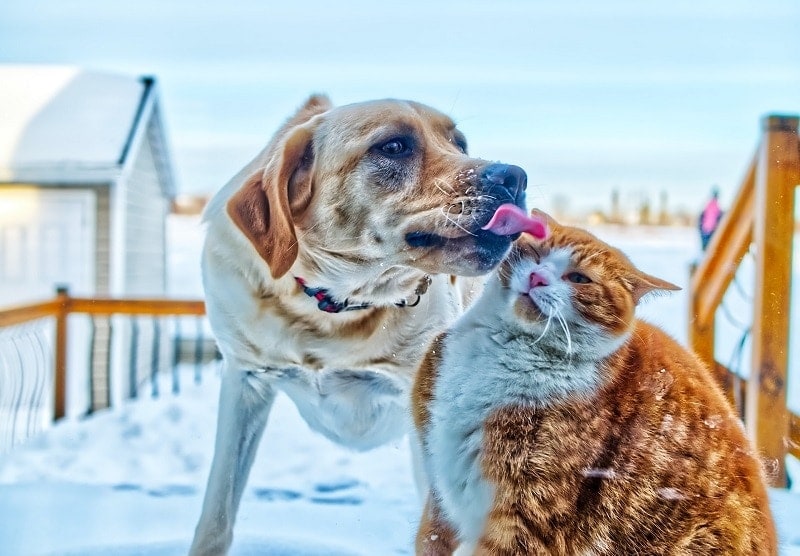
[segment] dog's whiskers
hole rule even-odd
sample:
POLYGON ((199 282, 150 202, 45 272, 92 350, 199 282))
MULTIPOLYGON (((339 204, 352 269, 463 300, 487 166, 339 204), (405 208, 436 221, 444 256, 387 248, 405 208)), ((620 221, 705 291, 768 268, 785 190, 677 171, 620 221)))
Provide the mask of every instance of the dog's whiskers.
MULTIPOLYGON (((451 214, 451 209, 457 208, 456 214, 457 214, 459 218, 462 216, 466 208, 466 203, 463 199, 458 201, 451 203, 447 205, 446 210, 447 214, 451 214)), ((441 208, 444 210, 444 207, 441 208)))
POLYGON ((478 235, 472 232, 471 232, 458 223, 457 221, 450 217, 449 213, 442 206, 441 210, 443 215, 445 216, 446 220, 456 227, 460 229, 469 235, 474 236, 478 235))
POLYGON ((438 177, 434 182, 435 187, 443 193, 450 195, 456 192, 455 188, 454 188, 444 180, 438 177), (443 187, 444 184, 447 188, 443 187))

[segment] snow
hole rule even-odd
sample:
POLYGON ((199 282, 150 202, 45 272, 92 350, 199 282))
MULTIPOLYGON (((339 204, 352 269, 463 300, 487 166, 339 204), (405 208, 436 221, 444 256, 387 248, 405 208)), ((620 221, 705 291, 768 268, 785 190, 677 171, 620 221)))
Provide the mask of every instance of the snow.
POLYGON ((100 172, 107 180, 119 174, 119 160, 130 133, 144 88, 143 83, 137 77, 87 71, 71 66, 47 66, 10 64, 0 67, 0 121, 4 122, 0 130, 0 176, 5 181, 40 181, 57 170, 58 182, 67 181, 85 183, 89 171, 100 172))
MULTIPOLYGON (((205 368, 201 385, 192 382, 193 369, 182 369, 181 394, 130 402, 83 419, 67 419, 0 457, 0 555, 179 555, 187 552, 199 512, 212 455, 219 379, 217 366, 205 368)), ((366 453, 355 453, 338 447, 308 429, 287 397, 278 396, 260 447, 237 520, 232 555, 377 555, 413 553, 413 537, 420 508, 412 477, 409 448, 406 439, 366 453)), ((644 270, 685 288, 676 295, 648 299, 640 314, 685 342, 687 266, 697 255, 697 240, 692 229, 618 229, 607 227, 596 232, 621 248, 644 270)), ((174 281, 183 297, 198 294, 199 282, 194 269, 200 244, 196 220, 170 221, 170 235, 182 249, 172 257, 174 281)), ((783 545, 781 554, 800 555, 800 492, 772 490, 771 497, 783 545)), ((797 408, 800 388, 792 380, 791 403, 797 408)), ((793 476, 800 477, 797 462, 791 461, 793 476)), ((171 392, 165 381, 159 391, 171 392)))
MULTIPOLYGON (((108 410, 85 420, 71 420, 56 427, 0 460, 0 538, 5 539, 0 554, 186 554, 200 509, 213 446, 219 378, 211 369, 200 386, 187 381, 180 395, 130 403, 118 410, 108 410)), ((418 507, 406 440, 366 453, 354 453, 337 447, 309 430, 287 397, 277 398, 239 513, 233 554, 408 554, 418 507)))

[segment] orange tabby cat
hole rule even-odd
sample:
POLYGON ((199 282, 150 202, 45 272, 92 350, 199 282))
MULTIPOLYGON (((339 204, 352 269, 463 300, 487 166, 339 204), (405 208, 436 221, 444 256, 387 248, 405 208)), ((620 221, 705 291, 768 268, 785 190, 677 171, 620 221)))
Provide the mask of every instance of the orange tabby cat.
POLYGON ((777 554, 777 543, 760 461, 746 438, 742 425, 700 361, 658 328, 635 319, 633 310, 644 294, 678 287, 638 271, 623 254, 583 230, 560 225, 549 219, 550 237, 539 242, 524 234, 474 306, 453 327, 435 341, 423 363, 413 390, 414 415, 431 489, 417 537, 417 554, 451 554, 456 549, 487 555, 777 554))

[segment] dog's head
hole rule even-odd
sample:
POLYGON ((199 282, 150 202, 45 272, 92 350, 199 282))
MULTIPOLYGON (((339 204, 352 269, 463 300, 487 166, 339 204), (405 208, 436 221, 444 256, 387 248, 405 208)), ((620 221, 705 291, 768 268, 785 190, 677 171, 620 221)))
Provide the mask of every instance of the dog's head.
POLYGON ((515 236, 500 236, 482 229, 502 203, 512 203, 525 208, 526 173, 519 167, 468 157, 466 139, 449 117, 427 106, 410 101, 382 100, 332 108, 326 97, 314 96, 280 129, 267 148, 264 166, 246 180, 227 205, 228 214, 252 243, 276 279, 286 274, 300 256, 315 261, 319 267, 385 268, 410 267, 426 272, 473 276, 487 273, 503 259, 515 236))

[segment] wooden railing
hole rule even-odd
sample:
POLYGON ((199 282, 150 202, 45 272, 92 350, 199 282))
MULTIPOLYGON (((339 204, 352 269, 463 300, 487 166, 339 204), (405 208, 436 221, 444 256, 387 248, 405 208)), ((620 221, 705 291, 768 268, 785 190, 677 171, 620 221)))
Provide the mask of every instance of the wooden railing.
POLYGON ((789 360, 789 339, 794 227, 795 188, 800 184, 800 141, 798 137, 798 117, 772 115, 764 118, 761 142, 734 201, 711 240, 704 258, 694 270, 690 285, 689 341, 696 353, 715 371, 729 398, 743 416, 748 433, 762 456, 777 463, 777 468, 771 477, 774 486, 786 486, 785 455, 789 453, 800 458, 800 417, 787 409, 787 383, 789 360), (755 291, 753 300, 750 373, 747 382, 733 376, 715 358, 715 320, 716 312, 744 256, 753 246, 755 255, 755 291))
POLYGON ((65 289, 58 289, 55 299, 0 310, 0 329, 24 324, 42 319, 53 318, 55 322, 55 331, 53 343, 53 413, 55 420, 65 416, 67 405, 66 395, 68 350, 70 344, 69 339, 68 316, 76 314, 86 314, 94 317, 99 316, 125 315, 132 316, 142 315, 155 317, 168 316, 205 316, 205 306, 201 300, 149 299, 123 299, 71 297, 65 289))

